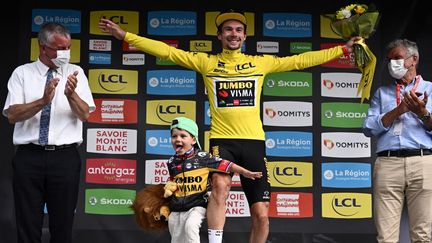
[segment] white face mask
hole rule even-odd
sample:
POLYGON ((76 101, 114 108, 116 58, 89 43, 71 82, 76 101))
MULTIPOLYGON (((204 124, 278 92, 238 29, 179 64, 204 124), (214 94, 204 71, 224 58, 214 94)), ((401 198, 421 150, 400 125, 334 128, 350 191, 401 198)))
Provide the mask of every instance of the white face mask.
POLYGON ((390 75, 394 78, 398 80, 402 78, 407 72, 408 70, 404 65, 404 59, 398 59, 396 60, 390 60, 390 62, 388 64, 388 68, 390 75))
POLYGON ((69 63, 70 57, 70 50, 57 50, 57 57, 50 60, 58 67, 60 67, 68 63, 69 63))

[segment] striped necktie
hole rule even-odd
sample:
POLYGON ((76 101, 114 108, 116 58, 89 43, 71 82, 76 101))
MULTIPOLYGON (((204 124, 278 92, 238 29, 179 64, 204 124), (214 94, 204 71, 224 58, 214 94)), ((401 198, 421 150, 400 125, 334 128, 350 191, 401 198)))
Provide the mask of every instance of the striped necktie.
MULTIPOLYGON (((41 114, 40 123, 39 140, 39 144, 43 146, 48 144, 48 137, 50 118, 51 102, 48 103, 48 104, 43 107, 41 114)), ((49 69, 47 73, 46 86, 49 82, 49 81, 53 79, 53 69, 49 69)))

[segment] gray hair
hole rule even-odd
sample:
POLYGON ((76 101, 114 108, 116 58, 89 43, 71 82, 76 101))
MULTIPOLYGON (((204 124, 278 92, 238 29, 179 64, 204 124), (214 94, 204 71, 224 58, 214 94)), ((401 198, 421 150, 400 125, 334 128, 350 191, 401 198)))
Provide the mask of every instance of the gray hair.
POLYGON ((387 46, 386 48, 386 52, 389 53, 392 49, 400 47, 403 47, 407 52, 408 56, 416 56, 418 61, 419 59, 419 53, 417 44, 415 42, 405 39, 398 39, 391 41, 387 46))
POLYGON ((50 44, 52 43, 54 34, 58 34, 68 38, 71 39, 70 32, 67 28, 62 25, 58 23, 52 22, 47 22, 41 26, 41 28, 39 32, 38 37, 39 44, 43 45, 50 44))

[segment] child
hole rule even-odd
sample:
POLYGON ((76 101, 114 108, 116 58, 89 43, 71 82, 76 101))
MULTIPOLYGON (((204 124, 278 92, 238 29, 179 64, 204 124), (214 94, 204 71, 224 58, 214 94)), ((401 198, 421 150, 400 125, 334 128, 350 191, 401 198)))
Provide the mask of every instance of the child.
POLYGON ((230 161, 224 160, 218 157, 213 157, 209 153, 202 151, 198 139, 198 126, 194 121, 184 117, 178 117, 173 120, 171 126, 171 142, 176 154, 170 158, 168 162, 168 168, 170 175, 170 180, 177 184, 177 190, 170 198, 170 207, 171 213, 168 220, 168 225, 172 243, 180 243, 187 242, 193 243, 200 242, 200 228, 202 221, 205 217, 208 196, 208 192, 210 184, 209 177, 210 172, 220 172, 224 173, 237 172, 245 177, 253 180, 262 177, 262 172, 252 172, 230 161))

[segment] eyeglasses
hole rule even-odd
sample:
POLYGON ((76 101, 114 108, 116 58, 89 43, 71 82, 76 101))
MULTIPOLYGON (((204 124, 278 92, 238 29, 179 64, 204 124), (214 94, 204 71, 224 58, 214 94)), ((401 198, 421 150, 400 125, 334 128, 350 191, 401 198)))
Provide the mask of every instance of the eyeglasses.
POLYGON ((70 46, 66 47, 54 48, 47 45, 43 45, 49 49, 54 50, 52 51, 65 50, 69 50, 70 48, 70 46))
POLYGON ((406 58, 395 57, 393 58, 387 58, 389 57, 386 58, 389 63, 391 60, 396 60, 403 59, 404 61, 414 56, 415 55, 411 55, 406 58))

